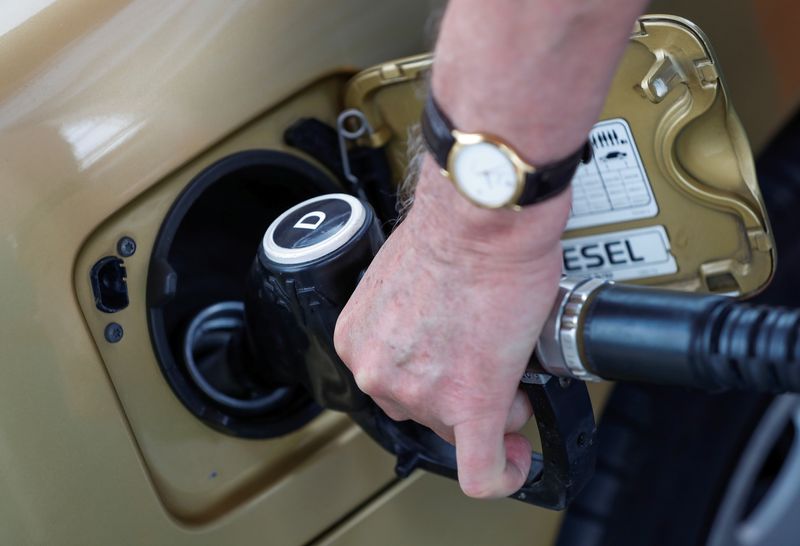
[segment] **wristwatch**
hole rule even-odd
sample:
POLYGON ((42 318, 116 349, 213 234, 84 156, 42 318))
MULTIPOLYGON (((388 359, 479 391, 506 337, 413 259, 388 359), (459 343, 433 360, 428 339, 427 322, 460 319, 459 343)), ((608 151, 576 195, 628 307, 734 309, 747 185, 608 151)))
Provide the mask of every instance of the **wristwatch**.
POLYGON ((451 180, 459 192, 476 205, 486 208, 503 208, 519 209, 523 206, 539 202, 555 195, 567 188, 579 164, 591 160, 592 149, 588 141, 577 151, 562 160, 541 166, 534 166, 527 162, 508 144, 498 137, 482 133, 466 133, 457 130, 435 101, 430 92, 424 107, 421 123, 423 137, 427 147, 447 177, 451 180))

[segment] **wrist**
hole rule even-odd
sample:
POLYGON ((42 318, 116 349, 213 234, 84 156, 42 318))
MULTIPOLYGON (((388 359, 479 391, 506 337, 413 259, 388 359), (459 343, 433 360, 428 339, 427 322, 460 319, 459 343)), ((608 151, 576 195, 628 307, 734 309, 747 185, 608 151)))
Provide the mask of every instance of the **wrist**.
POLYGON ((645 5, 645 0, 614 0, 567 2, 560 0, 536 0, 531 2, 460 0, 448 3, 436 48, 436 58, 431 84, 434 96, 457 128, 462 131, 494 134, 512 145, 526 161, 535 165, 546 164, 563 158, 578 148, 600 113, 614 73, 613 69, 628 42, 633 23, 645 5))
POLYGON ((568 217, 572 194, 569 189, 540 203, 524 207, 518 211, 506 209, 486 209, 476 206, 460 195, 448 178, 443 175, 431 156, 425 154, 415 194, 414 205, 407 220, 424 231, 423 237, 429 240, 433 238, 439 248, 452 248, 458 251, 465 250, 487 255, 510 257, 521 260, 530 260, 551 253, 560 248, 560 240, 568 217))

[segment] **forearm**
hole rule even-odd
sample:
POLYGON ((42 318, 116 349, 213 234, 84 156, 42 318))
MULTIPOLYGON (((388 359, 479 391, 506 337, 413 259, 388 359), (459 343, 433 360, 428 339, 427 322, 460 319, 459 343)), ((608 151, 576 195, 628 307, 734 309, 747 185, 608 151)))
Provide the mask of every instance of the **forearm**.
POLYGON ((644 0, 457 0, 451 0, 443 21, 436 49, 436 59, 432 86, 437 99, 445 105, 452 120, 461 130, 492 132, 508 140, 534 165, 560 159, 578 148, 600 112, 617 63, 626 45, 635 20, 645 6, 644 0))
MULTIPOLYGON (((634 21, 647 4, 642 0, 451 0, 443 21, 437 46, 432 82, 433 93, 456 127, 467 132, 488 132, 505 139, 531 164, 543 164, 566 157, 580 146, 601 111, 616 65, 627 43, 634 21)), ((501 236, 510 249, 534 252, 542 250, 530 246, 530 234, 537 233, 539 245, 557 243, 569 211, 569 195, 565 194, 519 212, 482 210, 468 203, 449 187, 431 161, 426 161, 417 190, 416 207, 422 208, 436 229, 462 231, 466 238, 501 236)))

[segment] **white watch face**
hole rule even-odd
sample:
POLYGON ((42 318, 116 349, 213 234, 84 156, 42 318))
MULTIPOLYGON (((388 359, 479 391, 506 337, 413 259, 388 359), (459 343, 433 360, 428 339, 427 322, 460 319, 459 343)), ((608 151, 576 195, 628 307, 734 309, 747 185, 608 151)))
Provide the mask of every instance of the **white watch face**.
POLYGON ((494 144, 486 142, 465 145, 459 149, 453 161, 452 172, 456 184, 465 195, 478 204, 488 207, 498 207, 509 204, 517 189, 517 179, 516 170, 510 158, 494 144))

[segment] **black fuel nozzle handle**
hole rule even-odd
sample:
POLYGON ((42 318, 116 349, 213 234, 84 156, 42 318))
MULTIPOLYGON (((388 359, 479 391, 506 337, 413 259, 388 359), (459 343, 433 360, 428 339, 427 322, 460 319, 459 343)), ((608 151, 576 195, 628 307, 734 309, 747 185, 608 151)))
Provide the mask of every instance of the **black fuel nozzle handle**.
MULTIPOLYGON (((359 390, 352 375, 335 352, 333 334, 338 316, 383 241, 383 235, 370 206, 349 195, 333 194, 308 200, 293 207, 276 219, 267 230, 250 273, 245 304, 247 337, 255 372, 263 382, 304 386, 322 407, 346 412, 378 443, 397 457, 397 473, 404 478, 418 467, 451 478, 457 478, 455 448, 416 422, 394 422, 368 397, 359 390)), ((543 452, 534 454, 528 481, 512 498, 552 509, 564 509, 592 475, 596 450, 594 418, 586 386, 581 382, 562 381, 540 374, 527 376, 522 386, 529 396, 542 440, 543 452)))
POLYGON ((752 305, 727 296, 691 293, 629 285, 620 285, 597 279, 566 279, 562 279, 560 296, 546 326, 537 350, 541 366, 550 373, 563 377, 633 381, 692 387, 715 391, 729 389, 763 392, 800 392, 800 310, 752 305))
POLYGON ((332 194, 310 199, 290 209, 277 218, 268 228, 251 269, 246 293, 245 310, 247 336, 256 363, 254 371, 266 382, 303 385, 318 404, 324 408, 347 412, 361 411, 369 402, 369 398, 359 390, 352 375, 336 354, 333 343, 334 330, 337 318, 384 239, 371 208, 352 196, 344 194, 332 194))

